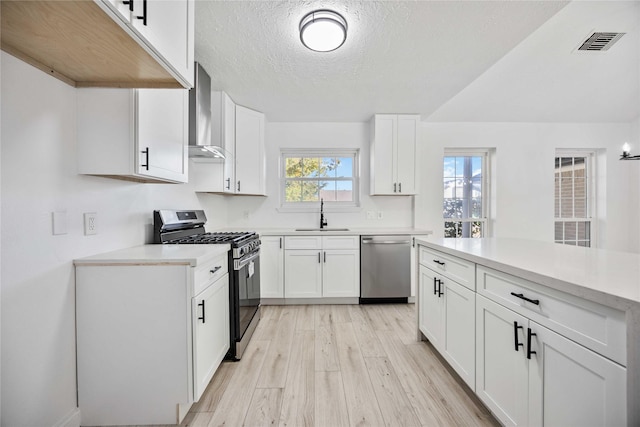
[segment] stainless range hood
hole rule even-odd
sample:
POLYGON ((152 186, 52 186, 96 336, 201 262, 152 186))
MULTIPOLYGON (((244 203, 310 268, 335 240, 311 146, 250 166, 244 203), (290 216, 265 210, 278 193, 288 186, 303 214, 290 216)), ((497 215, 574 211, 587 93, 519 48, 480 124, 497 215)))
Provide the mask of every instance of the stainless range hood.
POLYGON ((211 78, 200 64, 195 62, 195 75, 194 88, 190 89, 189 94, 189 157, 193 158, 220 159, 225 159, 224 151, 221 147, 212 145, 211 122, 211 78))

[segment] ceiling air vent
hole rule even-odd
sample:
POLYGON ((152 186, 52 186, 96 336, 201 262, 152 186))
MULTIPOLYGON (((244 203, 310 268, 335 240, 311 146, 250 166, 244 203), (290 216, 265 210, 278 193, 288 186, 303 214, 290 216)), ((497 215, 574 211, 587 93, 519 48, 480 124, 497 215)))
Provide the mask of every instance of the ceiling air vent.
POLYGON ((600 32, 595 32, 577 49, 580 51, 605 51, 609 49, 614 43, 622 37, 626 33, 600 32))

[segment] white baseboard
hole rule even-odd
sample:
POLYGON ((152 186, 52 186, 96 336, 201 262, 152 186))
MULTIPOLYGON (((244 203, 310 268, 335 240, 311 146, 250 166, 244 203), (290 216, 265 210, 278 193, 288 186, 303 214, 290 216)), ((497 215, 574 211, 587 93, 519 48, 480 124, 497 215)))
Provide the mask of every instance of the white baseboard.
POLYGON ((81 417, 79 408, 75 408, 71 411, 64 417, 56 423, 53 427, 80 427, 81 423, 81 417))

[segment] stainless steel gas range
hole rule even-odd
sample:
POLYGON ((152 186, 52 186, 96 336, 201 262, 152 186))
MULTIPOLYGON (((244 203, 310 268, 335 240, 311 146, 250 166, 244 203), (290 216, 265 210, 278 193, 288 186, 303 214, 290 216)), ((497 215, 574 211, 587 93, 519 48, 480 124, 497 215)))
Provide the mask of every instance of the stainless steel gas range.
POLYGON ((231 248, 228 257, 230 300, 230 329, 231 335, 230 349, 226 358, 239 361, 260 319, 260 243, 259 236, 254 232, 221 232, 207 233, 205 229, 206 217, 203 210, 156 210, 154 214, 154 242, 162 244, 229 244, 231 248))

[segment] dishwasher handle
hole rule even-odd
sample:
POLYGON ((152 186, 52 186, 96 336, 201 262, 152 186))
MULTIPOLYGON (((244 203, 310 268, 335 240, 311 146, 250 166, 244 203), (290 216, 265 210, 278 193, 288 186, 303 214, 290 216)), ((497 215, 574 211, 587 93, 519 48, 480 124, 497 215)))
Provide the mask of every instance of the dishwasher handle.
POLYGON ((388 245, 395 244, 409 244, 412 242, 409 240, 374 240, 371 238, 363 238, 361 242, 363 243, 361 244, 384 244, 388 245))

